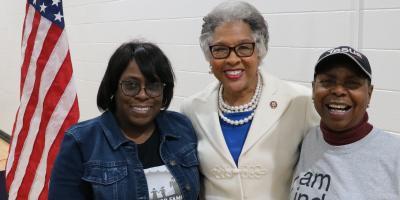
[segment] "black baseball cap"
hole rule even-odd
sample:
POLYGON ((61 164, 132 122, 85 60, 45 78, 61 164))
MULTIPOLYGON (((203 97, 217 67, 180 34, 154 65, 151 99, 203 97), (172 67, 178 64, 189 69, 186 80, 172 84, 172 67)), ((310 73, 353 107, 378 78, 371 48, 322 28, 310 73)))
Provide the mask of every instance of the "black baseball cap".
POLYGON ((361 71, 365 73, 365 74, 369 79, 370 81, 372 78, 372 74, 370 65, 368 60, 366 56, 358 51, 357 51, 351 47, 347 46, 341 46, 328 50, 321 54, 315 66, 314 75, 316 75, 320 70, 320 69, 323 65, 323 61, 325 61, 329 59, 343 59, 343 56, 350 58, 356 65, 354 66, 358 66, 361 71))

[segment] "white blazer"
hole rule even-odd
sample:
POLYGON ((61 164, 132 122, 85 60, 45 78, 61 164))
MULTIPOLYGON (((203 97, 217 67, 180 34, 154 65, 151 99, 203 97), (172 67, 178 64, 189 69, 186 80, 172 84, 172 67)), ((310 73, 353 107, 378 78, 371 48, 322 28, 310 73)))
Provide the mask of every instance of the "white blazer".
POLYGON ((225 142, 219 121, 217 100, 219 83, 215 82, 199 93, 184 100, 180 110, 190 118, 197 133, 198 139, 198 154, 202 176, 201 198, 215 200, 229 199, 272 200, 287 200, 289 196, 289 189, 293 171, 299 155, 299 146, 307 130, 319 122, 319 118, 313 107, 310 94, 311 90, 305 87, 278 79, 271 75, 261 71, 263 83, 262 95, 241 153, 237 167, 225 142))

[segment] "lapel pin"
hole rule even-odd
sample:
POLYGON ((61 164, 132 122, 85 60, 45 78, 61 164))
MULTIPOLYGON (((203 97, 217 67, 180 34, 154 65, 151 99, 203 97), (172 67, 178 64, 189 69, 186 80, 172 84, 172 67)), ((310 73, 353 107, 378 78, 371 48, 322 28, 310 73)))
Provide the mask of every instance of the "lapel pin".
POLYGON ((271 101, 270 103, 270 107, 273 109, 275 109, 277 106, 277 102, 275 101, 271 101))

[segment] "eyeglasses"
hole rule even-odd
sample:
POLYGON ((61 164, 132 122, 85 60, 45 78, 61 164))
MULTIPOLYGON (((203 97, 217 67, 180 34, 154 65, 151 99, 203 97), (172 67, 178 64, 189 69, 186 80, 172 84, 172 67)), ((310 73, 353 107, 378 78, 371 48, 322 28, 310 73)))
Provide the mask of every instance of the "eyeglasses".
POLYGON ((120 83, 121 89, 123 94, 127 96, 134 97, 139 94, 142 88, 143 88, 145 92, 148 96, 153 98, 162 95, 164 87, 166 86, 166 84, 161 82, 150 82, 145 84, 145 87, 141 87, 140 83, 138 81, 132 80, 122 80, 124 81, 120 81, 120 83))
POLYGON ((245 43, 239 44, 233 47, 229 47, 224 45, 215 45, 209 46, 210 51, 213 58, 218 59, 224 59, 230 56, 232 49, 238 57, 251 57, 254 51, 255 44, 254 42, 252 43, 245 43))
POLYGON ((367 79, 351 79, 343 81, 338 81, 335 79, 323 79, 316 82, 319 86, 320 86, 327 89, 331 89, 337 86, 338 85, 342 85, 343 88, 351 90, 355 90, 361 87, 362 87, 366 80, 367 79))

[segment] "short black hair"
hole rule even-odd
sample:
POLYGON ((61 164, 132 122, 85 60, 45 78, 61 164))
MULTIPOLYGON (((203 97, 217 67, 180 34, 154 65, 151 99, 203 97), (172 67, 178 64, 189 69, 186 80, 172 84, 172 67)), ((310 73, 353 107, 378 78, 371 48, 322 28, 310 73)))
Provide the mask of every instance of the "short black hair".
POLYGON ((175 76, 169 60, 160 48, 155 44, 148 42, 143 42, 134 40, 123 44, 117 48, 109 60, 107 68, 98 90, 97 97, 97 105, 100 111, 104 111, 109 110, 114 112, 116 107, 114 97, 119 85, 119 80, 122 74, 132 61, 136 62, 145 79, 150 82, 160 81, 166 84, 164 88, 162 102, 163 110, 166 110, 172 101, 175 76))
POLYGON ((323 60, 316 66, 314 76, 314 81, 318 73, 319 74, 324 73, 339 65, 345 66, 353 72, 363 78, 367 79, 369 84, 371 84, 371 80, 369 76, 363 71, 360 68, 352 59, 345 55, 339 54, 335 55, 333 55, 323 60))

